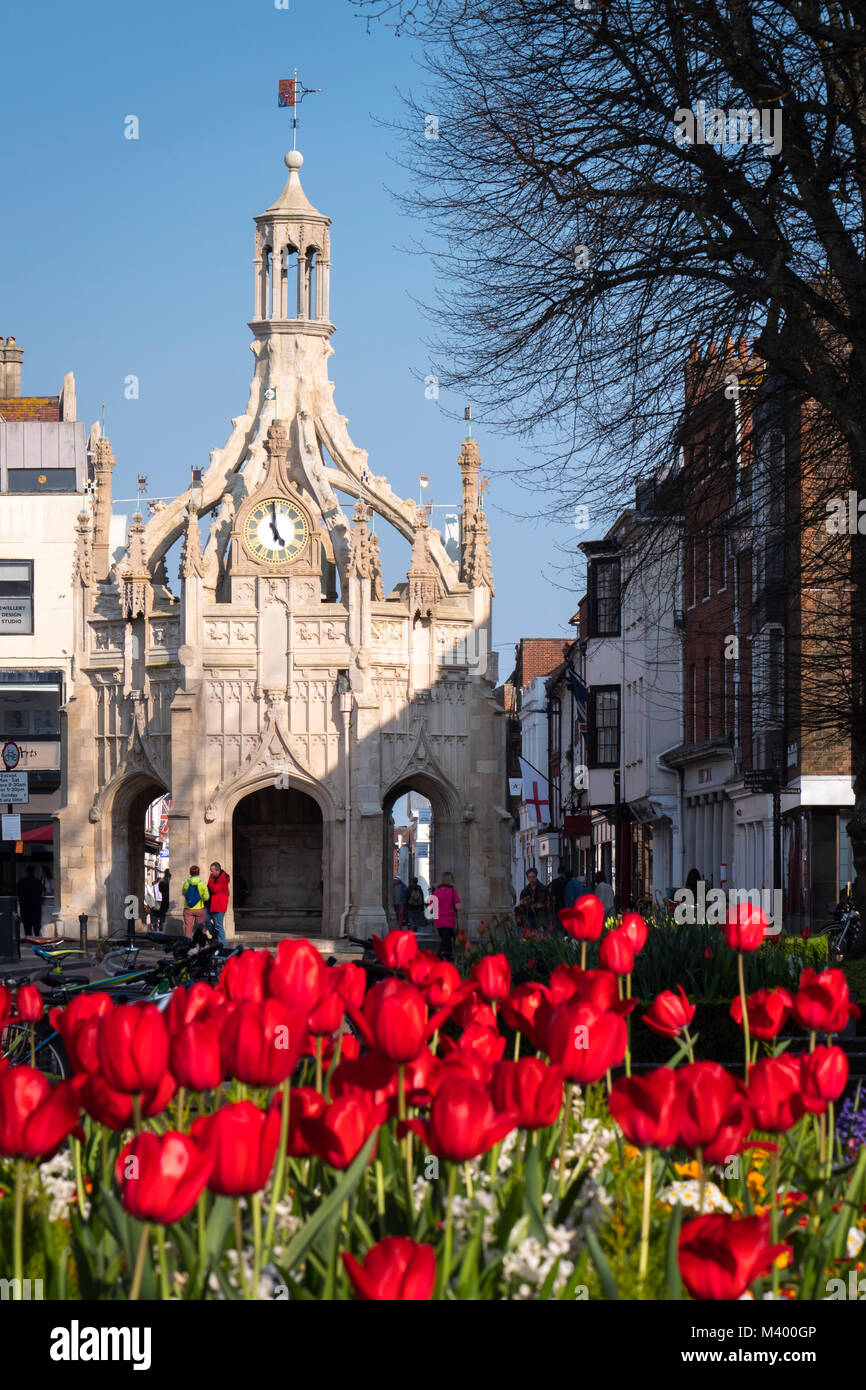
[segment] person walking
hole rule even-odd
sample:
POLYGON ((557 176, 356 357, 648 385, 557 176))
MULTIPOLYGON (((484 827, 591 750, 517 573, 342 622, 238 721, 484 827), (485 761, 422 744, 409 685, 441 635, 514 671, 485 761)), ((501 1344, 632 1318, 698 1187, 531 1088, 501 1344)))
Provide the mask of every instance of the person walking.
POLYGON ((536 868, 532 867, 527 872, 527 880, 520 896, 520 903, 526 926, 531 930, 537 930, 548 925, 549 891, 547 885, 541 882, 536 868))
POLYGON ((564 898, 565 898, 564 904, 566 908, 573 907, 579 898, 585 895, 587 890, 584 884, 573 871, 566 885, 564 898))
POLYGON ((559 862, 558 872, 550 884, 551 904, 554 914, 566 906, 565 897, 567 886, 571 877, 571 869, 565 860, 559 862))
POLYGON ((35 874, 35 864, 29 863, 24 875, 16 885, 19 913, 25 936, 41 936, 41 908, 43 892, 42 884, 35 874))
POLYGON ((392 904, 394 908, 397 930, 402 929, 403 925, 404 908, 407 894, 406 886, 400 876, 395 874, 392 885, 392 904))
POLYGON ((206 906, 210 896, 209 889, 200 876, 200 869, 196 863, 190 867, 189 875, 182 886, 183 904, 183 923, 185 936, 191 940, 196 928, 204 926, 206 918, 206 906))
POLYGON ((154 916, 156 930, 163 931, 170 904, 170 872, 167 868, 162 877, 158 882, 156 886, 158 897, 158 904, 154 916))
POLYGON ((210 894, 207 909, 207 927, 216 937, 219 944, 225 946, 224 917, 228 905, 230 877, 217 861, 210 865, 210 874, 207 885, 210 894))
POLYGON ((454 886, 453 874, 445 872, 441 875, 439 883, 431 896, 431 906, 435 914, 433 920, 440 937, 439 958, 449 961, 453 959, 453 944, 458 928, 458 912, 461 902, 454 886))
POLYGON ((413 877, 406 895, 407 926, 409 930, 417 931, 423 929, 425 922, 425 899, 423 890, 420 885, 417 877, 413 877))
POLYGON ((592 892, 599 898, 603 905, 606 918, 614 912, 615 902, 615 896, 613 888, 606 879, 603 872, 594 875, 594 885, 592 892))

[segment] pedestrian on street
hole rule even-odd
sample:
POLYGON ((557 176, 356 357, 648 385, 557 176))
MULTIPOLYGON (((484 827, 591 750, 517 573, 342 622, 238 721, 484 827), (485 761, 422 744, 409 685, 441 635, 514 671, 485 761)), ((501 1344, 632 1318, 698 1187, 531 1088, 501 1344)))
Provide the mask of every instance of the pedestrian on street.
POLYGON ((565 895, 568 883, 572 875, 568 863, 563 859, 559 864, 558 872, 550 884, 551 907, 555 914, 566 906, 565 895))
POLYGON ((407 892, 405 884, 399 875, 394 875, 392 887, 392 902, 396 920, 397 930, 402 929, 403 923, 404 907, 406 900, 407 892))
POLYGON ((571 875, 566 885, 564 906, 567 908, 573 907, 579 898, 587 893, 587 888, 577 875, 572 871, 571 875))
POLYGON ((410 930, 417 931, 423 928, 425 924, 425 899, 423 890, 420 885, 417 877, 413 877, 406 895, 406 907, 408 919, 407 925, 410 930))
POLYGON ((606 918, 614 912, 615 902, 614 890, 611 885, 606 879, 604 873, 595 873, 593 892, 603 904, 606 918))
POLYGON ((170 892, 170 870, 166 869, 162 877, 157 884, 157 889, 159 901, 155 916, 155 924, 158 931, 163 931, 170 904, 169 896, 170 892))
POLYGON ((43 892, 42 885, 35 875, 35 864, 29 863, 23 877, 19 879, 16 888, 20 916, 25 936, 41 936, 41 907, 43 892))
POLYGON ((531 931, 548 927, 548 912, 550 897, 548 886, 539 880, 537 869, 533 867, 527 871, 527 880, 520 896, 520 906, 523 912, 525 923, 531 931))
POLYGON ((204 926, 206 918, 206 906, 210 896, 209 889, 200 876, 200 869, 196 863, 190 867, 189 875, 182 886, 183 904, 183 924, 185 937, 191 939, 196 929, 204 926))
POLYGON ((453 959, 453 944, 458 928, 458 912, 461 902, 454 885, 453 875, 449 872, 444 872, 431 898, 431 905, 435 913, 434 922, 440 938, 439 958, 449 961, 453 959))
POLYGON ((221 945, 225 945, 224 916, 228 905, 230 877, 217 861, 210 865, 210 874, 207 885, 210 895, 207 910, 207 929, 214 934, 221 945))

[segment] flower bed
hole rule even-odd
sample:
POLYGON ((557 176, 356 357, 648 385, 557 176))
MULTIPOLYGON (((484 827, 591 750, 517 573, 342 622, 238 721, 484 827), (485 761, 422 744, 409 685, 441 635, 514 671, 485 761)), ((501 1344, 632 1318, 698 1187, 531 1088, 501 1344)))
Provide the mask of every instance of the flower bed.
MULTIPOLYGON (((650 1026, 636 1017, 623 972, 560 964, 545 985, 515 984, 505 955, 484 955, 464 981, 453 966, 421 951, 411 932, 392 932, 377 950, 394 975, 365 992, 365 973, 354 964, 329 969, 309 942, 285 941, 275 955, 252 950, 231 960, 217 989, 201 984, 175 991, 164 1014, 152 1004, 117 1006, 106 995, 84 995, 51 1018, 63 1038, 75 1075, 55 1085, 26 1065, 0 1071, 0 1237, 16 1278, 42 1278, 48 1297, 91 1299, 492 1299, 826 1297, 860 1265, 866 1178, 862 1117, 851 1099, 834 1122, 849 1074, 844 1052, 829 1043, 853 1009, 842 972, 805 969, 792 991, 739 992, 743 1080, 712 1061, 690 1060, 694 1011, 684 992, 656 999, 648 1016, 669 1063, 631 1077, 632 1037, 650 1026), (774 1042, 790 1015, 809 1033, 809 1052, 794 1059, 774 1042)), ((748 923, 727 932, 741 966, 749 947, 748 923)), ((20 1016, 37 1018, 33 998, 19 990, 20 1016)), ((607 959, 629 964, 625 938, 607 959)), ((15 1008, 8 992, 0 998, 0 1014, 15 1008)))

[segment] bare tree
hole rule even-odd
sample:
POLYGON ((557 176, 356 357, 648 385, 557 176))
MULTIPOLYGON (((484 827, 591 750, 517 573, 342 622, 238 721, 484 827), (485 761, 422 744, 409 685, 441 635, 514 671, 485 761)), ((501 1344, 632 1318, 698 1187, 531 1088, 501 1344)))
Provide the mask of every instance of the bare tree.
POLYGON ((773 411, 789 442, 789 456, 777 482, 783 504, 759 509, 779 555, 768 581, 791 618, 788 682, 797 681, 797 720, 817 738, 851 741, 857 806, 849 828, 861 885, 866 884, 866 718, 864 712, 866 561, 858 526, 834 533, 826 517, 849 490, 866 500, 866 264, 863 257, 866 180, 866 16, 862 4, 793 0, 460 0, 351 0, 361 13, 421 37, 426 89, 407 100, 405 162, 415 175, 408 203, 429 228, 428 249, 440 273, 433 358, 444 384, 471 394, 491 425, 554 442, 537 456, 526 483, 547 493, 549 511, 563 513, 579 500, 597 520, 624 505, 637 476, 683 465, 683 491, 691 487, 695 424, 710 395, 721 449, 701 486, 718 489, 715 510, 725 528, 737 524, 735 473, 756 461, 773 411), (731 421, 721 364, 744 339, 749 345, 736 377, 756 404, 731 421), (693 356, 684 399, 683 366, 694 340, 693 356))

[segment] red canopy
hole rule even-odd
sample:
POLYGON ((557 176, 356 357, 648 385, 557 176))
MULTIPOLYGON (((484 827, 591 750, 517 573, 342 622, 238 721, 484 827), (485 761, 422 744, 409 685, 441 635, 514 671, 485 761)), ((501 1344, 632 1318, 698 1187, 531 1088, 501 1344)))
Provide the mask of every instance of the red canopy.
POLYGON ((45 842, 49 843, 53 842, 53 824, 42 826, 22 831, 21 840, 24 842, 45 842))

